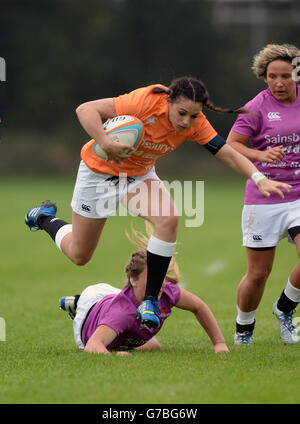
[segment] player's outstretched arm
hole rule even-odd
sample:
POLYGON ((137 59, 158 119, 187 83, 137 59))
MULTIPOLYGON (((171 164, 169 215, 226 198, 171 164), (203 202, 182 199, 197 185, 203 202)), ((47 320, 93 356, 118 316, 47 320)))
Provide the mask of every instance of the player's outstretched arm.
POLYGON ((292 187, 288 184, 275 181, 268 179, 261 173, 258 170, 252 163, 250 160, 227 144, 225 144, 217 153, 215 156, 231 167, 232 169, 248 178, 251 178, 257 185, 260 191, 264 196, 269 197, 271 193, 276 193, 282 198, 284 198, 284 194, 282 188, 288 192, 292 187))
POLYGON ((180 298, 176 306, 181 309, 188 310, 193 313, 200 324, 204 329, 210 338, 213 344, 215 353, 226 352, 230 352, 227 346, 224 338, 215 318, 209 307, 197 296, 181 288, 181 293, 180 298))
POLYGON ((273 147, 266 150, 260 150, 252 148, 247 146, 247 144, 250 138, 249 136, 243 135, 231 130, 227 138, 226 143, 234 149, 246 157, 252 162, 257 161, 259 162, 278 163, 285 157, 285 153, 282 146, 273 147))
MULTIPOLYGON (((95 331, 89 339, 84 349, 85 352, 90 353, 95 353, 110 354, 110 351, 106 347, 117 337, 117 333, 110 327, 106 325, 100 325, 95 331)), ((130 355, 130 352, 116 352, 120 356, 130 355)))
POLYGON ((161 346, 156 337, 152 337, 150 340, 143 345, 136 348, 134 349, 137 350, 157 350, 161 348, 161 346))

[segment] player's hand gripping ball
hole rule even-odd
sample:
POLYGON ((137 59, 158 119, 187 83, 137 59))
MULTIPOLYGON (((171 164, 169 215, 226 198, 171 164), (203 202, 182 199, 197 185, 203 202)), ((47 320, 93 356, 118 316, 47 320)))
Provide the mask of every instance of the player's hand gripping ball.
MULTIPOLYGON (((120 115, 106 121, 103 125, 105 131, 107 135, 112 141, 121 143, 126 144, 130 147, 133 148, 137 147, 142 140, 144 136, 144 126, 141 120, 136 117, 127 115, 120 115)), ((106 159, 107 155, 99 145, 98 143, 95 143, 93 147, 94 152, 102 159, 106 159)))

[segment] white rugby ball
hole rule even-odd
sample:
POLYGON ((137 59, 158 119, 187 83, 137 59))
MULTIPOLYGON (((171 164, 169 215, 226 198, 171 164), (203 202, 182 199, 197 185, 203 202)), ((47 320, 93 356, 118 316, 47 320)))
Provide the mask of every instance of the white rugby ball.
MULTIPOLYGON (((138 145, 138 144, 143 138, 145 130, 142 121, 136 117, 127 115, 120 115, 106 121, 103 125, 104 130, 110 139, 115 142, 119 142, 127 145, 132 148, 138 145)), ((93 147, 93 149, 96 155, 103 159, 107 158, 106 154, 96 141, 93 147)))

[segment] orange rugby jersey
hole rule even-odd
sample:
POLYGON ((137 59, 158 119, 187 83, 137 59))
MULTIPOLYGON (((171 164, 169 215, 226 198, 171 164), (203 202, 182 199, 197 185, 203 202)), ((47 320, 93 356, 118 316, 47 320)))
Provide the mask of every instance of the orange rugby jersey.
POLYGON ((114 175, 125 173, 129 176, 134 176, 143 175, 153 168, 157 159, 171 152, 181 145, 186 140, 193 141, 202 145, 206 144, 215 137, 217 133, 206 118, 202 111, 190 127, 183 131, 176 133, 168 118, 168 108, 167 95, 164 93, 153 93, 153 88, 158 85, 150 85, 120 96, 113 99, 117 115, 130 115, 138 117, 144 124, 145 130, 144 138, 134 150, 128 159, 119 164, 112 161, 107 162, 95 154, 93 146, 96 142, 92 140, 85 144, 81 151, 81 158, 90 169, 95 172, 114 175))

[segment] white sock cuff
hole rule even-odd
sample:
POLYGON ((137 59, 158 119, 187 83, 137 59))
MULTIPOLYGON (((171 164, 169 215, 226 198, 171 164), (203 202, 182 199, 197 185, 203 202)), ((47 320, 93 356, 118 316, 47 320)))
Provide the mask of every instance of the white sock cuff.
POLYGON ((285 289, 284 290, 285 295, 291 300, 298 303, 300 302, 300 289, 298 289, 294 286, 291 283, 289 279, 285 289))
POLYGON ((161 240, 152 235, 149 240, 147 248, 147 250, 151 253, 162 256, 167 257, 172 257, 174 253, 176 245, 176 241, 172 243, 161 240))
POLYGON ((72 232, 72 224, 67 224, 63 226, 57 231, 55 238, 55 242, 58 248, 61 250, 61 244, 62 240, 65 236, 71 232, 72 232))
POLYGON ((238 314, 237 315, 236 322, 241 325, 245 325, 254 323, 255 319, 254 318, 256 311, 257 310, 255 310, 248 312, 244 312, 240 310, 238 306, 237 305, 237 310, 238 314))

